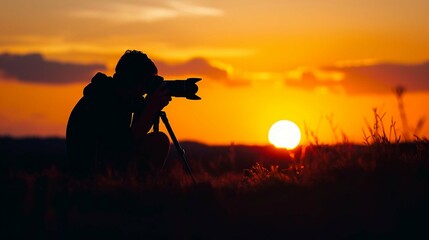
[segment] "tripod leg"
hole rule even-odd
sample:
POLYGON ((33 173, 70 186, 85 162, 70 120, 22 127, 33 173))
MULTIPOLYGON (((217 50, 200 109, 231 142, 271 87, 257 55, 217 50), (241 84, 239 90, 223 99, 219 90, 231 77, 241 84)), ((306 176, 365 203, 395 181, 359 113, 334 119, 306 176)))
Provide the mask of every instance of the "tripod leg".
POLYGON ((153 131, 155 132, 159 132, 159 119, 160 117, 159 116, 155 118, 153 125, 153 131))
POLYGON ((196 183, 196 181, 193 175, 189 164, 185 155, 185 151, 184 150, 180 145, 170 125, 167 117, 165 112, 163 111, 161 111, 160 116, 162 120, 165 125, 168 132, 175 146, 177 151, 181 157, 182 160, 185 166, 187 172, 191 177, 195 185, 196 183))

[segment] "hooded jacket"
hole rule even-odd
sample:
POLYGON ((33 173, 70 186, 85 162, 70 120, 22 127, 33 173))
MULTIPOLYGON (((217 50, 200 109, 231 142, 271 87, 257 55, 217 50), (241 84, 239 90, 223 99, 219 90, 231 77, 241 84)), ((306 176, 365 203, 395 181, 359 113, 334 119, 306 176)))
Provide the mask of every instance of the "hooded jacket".
POLYGON ((90 174, 95 170, 109 163, 115 164, 121 161, 126 161, 132 148, 132 139, 130 126, 132 118, 132 105, 120 98, 115 87, 115 79, 109 77, 102 73, 97 73, 92 79, 90 83, 84 88, 83 95, 72 111, 68 121, 66 135, 68 157, 70 173, 77 176, 86 176, 90 174))

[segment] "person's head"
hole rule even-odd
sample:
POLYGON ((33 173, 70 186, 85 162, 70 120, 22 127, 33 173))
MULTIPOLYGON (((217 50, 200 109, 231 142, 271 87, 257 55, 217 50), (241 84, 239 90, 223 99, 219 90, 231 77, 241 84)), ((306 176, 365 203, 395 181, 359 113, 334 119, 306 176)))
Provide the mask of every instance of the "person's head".
POLYGON ((140 51, 134 50, 127 50, 122 56, 118 62, 115 69, 115 73, 113 77, 117 80, 120 85, 131 90, 142 91, 147 91, 147 89, 153 76, 156 76, 158 72, 157 68, 150 58, 145 54, 140 51))

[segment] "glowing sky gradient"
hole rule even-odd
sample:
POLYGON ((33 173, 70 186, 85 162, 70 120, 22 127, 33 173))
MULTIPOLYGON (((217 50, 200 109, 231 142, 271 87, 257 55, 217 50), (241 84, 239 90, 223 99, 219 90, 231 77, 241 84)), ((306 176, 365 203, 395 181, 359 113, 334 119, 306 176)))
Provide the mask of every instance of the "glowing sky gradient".
MULTIPOLYGON (((112 76, 115 64, 126 49, 138 49, 148 54, 157 64, 160 74, 170 79, 189 77, 202 77, 199 94, 204 100, 195 102, 177 98, 166 108, 171 124, 179 140, 195 140, 211 144, 245 143, 250 144, 268 144, 268 131, 272 124, 281 119, 288 119, 296 122, 303 132, 302 142, 308 141, 304 132, 306 128, 315 133, 321 142, 332 143, 341 141, 343 132, 353 142, 362 142, 366 121, 372 124, 372 109, 377 108, 380 113, 386 113, 384 120, 387 130, 393 118, 399 133, 403 128, 393 89, 400 84, 405 87, 404 103, 410 131, 415 129, 419 120, 429 116, 426 103, 429 98, 429 1, 425 0, 325 0, 207 1, 136 1, 120 1, 102 0, 90 1, 72 0, 10 1, 0 0, 0 135, 25 136, 64 136, 69 113, 82 94, 82 90, 97 70, 112 76)), ((417 131, 419 136, 429 136, 429 122, 417 131)))

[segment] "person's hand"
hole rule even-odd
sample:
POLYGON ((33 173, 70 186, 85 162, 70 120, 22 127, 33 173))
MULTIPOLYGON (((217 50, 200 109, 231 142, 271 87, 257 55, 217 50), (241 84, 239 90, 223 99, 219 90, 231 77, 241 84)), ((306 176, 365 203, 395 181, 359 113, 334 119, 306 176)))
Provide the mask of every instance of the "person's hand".
POLYGON ((156 112, 158 112, 162 110, 165 106, 167 106, 172 99, 170 95, 169 96, 169 91, 167 87, 166 89, 165 83, 161 83, 154 91, 153 93, 149 94, 148 94, 146 99, 147 101, 147 105, 146 107, 156 112))

